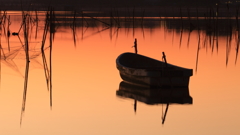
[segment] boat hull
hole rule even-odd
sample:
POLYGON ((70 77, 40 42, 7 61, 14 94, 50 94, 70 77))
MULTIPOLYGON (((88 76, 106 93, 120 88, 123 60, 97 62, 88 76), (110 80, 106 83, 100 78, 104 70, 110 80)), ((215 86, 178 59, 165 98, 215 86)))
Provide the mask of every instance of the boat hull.
POLYGON ((181 87, 188 87, 189 85, 189 81, 190 77, 186 76, 184 77, 165 77, 157 76, 159 77, 142 76, 137 76, 125 73, 126 72, 122 72, 124 71, 120 72, 120 76, 122 79, 123 80, 128 82, 137 84, 141 85, 145 85, 149 87, 181 87))

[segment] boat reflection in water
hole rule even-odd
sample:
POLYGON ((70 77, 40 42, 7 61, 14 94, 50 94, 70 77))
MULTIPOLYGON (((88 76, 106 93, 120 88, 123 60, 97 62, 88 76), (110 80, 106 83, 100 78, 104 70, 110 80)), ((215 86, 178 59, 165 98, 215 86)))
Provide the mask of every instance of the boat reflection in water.
POLYGON ((134 109, 136 112, 137 106, 137 101, 142 102, 149 105, 160 104, 166 104, 166 107, 164 115, 163 113, 162 124, 164 124, 169 105, 172 104, 191 104, 193 103, 193 99, 192 98, 189 94, 189 88, 187 87, 175 88, 165 87, 167 88, 160 87, 162 88, 154 88, 146 87, 143 85, 135 84, 124 81, 122 81, 119 86, 119 90, 116 91, 116 95, 121 98, 127 98, 134 99, 134 109))

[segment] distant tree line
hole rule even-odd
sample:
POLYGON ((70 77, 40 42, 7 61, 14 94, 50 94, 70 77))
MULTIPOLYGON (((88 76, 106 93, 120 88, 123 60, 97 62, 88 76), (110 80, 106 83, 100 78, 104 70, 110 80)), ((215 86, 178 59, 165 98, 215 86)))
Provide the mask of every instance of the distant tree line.
POLYGON ((32 6, 34 9, 34 6, 43 7, 52 6, 57 8, 64 7, 74 10, 72 9, 76 8, 74 9, 85 7, 108 7, 112 8, 119 7, 143 7, 141 8, 148 7, 153 7, 151 6, 158 7, 170 6, 185 7, 206 6, 214 6, 217 4, 215 3, 220 3, 220 0, 0 0, 0 7, 7 8, 5 9, 14 8, 13 6, 20 7, 19 5, 32 6))
POLYGON ((150 6, 207 6, 216 5, 216 3, 220 3, 220 0, 40 0, 42 1, 36 0, 31 0, 41 4, 64 4, 67 6, 68 5, 83 6, 94 7, 98 6, 105 7, 103 6, 112 7, 125 7, 129 6, 133 7, 133 6, 137 7, 150 6))
POLYGON ((217 4, 215 3, 220 3, 220 0, 162 0, 161 3, 161 4, 171 6, 189 6, 187 7, 195 6, 193 7, 200 6, 214 6, 217 4))

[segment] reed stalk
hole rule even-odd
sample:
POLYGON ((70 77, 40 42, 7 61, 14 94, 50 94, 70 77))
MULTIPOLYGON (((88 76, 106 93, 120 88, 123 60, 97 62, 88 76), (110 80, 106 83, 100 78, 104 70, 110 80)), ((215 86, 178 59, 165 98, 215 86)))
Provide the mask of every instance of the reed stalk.
POLYGON ((190 10, 191 9, 187 8, 188 19, 189 23, 189 30, 187 43, 187 47, 189 47, 190 37, 191 33, 190 35, 191 31, 195 28, 192 27, 194 27, 192 23, 191 22, 190 10))
POLYGON ((41 49, 43 62, 44 70, 45 77, 46 79, 47 87, 48 91, 50 90, 49 85, 49 77, 50 79, 49 75, 50 76, 48 67, 47 62, 45 55, 44 49, 45 47, 44 48, 46 40, 46 39, 48 32, 50 26, 49 26, 50 24, 49 19, 50 21, 49 17, 50 19, 50 10, 49 12, 50 8, 46 13, 45 18, 45 22, 43 35, 42 38, 43 36, 42 40, 42 44, 41 49))
POLYGON ((28 23, 30 23, 29 16, 26 12, 26 15, 23 10, 22 14, 23 26, 24 36, 25 46, 24 46, 26 58, 26 66, 25 70, 24 85, 23 95, 22 106, 21 113, 20 124, 21 126, 22 121, 22 117, 26 107, 27 93, 28 80, 29 66, 30 59, 29 58, 29 31, 30 27, 29 29, 30 24, 28 23))
POLYGON ((227 35, 226 51, 226 65, 227 67, 228 63, 231 47, 232 37, 232 27, 231 18, 229 17, 231 17, 229 9, 229 6, 227 5, 229 22, 228 21, 229 25, 228 23, 229 29, 229 36, 227 35))
MULTIPOLYGON (((2 49, 3 51, 2 46, 1 36, 2 34, 2 22, 1 20, 0 22, 0 72, 1 74, 2 68, 2 49)), ((2 21, 2 11, 0 11, 0 13, 1 19, 2 21)), ((1 75, 0 73, 0 85, 1 87, 1 77, 2 79, 1 75)))
POLYGON ((181 47, 182 40, 183 28, 183 20, 182 16, 183 18, 181 6, 180 8, 180 13, 181 21, 181 25, 180 36, 180 40, 179 47, 181 47))
MULTIPOLYGON (((50 42, 50 51, 49 64, 50 62, 49 67, 49 76, 50 74, 49 78, 50 84, 49 82, 50 94, 50 106, 52 109, 52 102, 53 104, 52 100, 53 102, 52 97, 53 92, 52 89, 52 47, 53 49, 52 44, 53 46, 54 32, 56 31, 52 32, 51 31, 51 30, 55 29, 55 25, 50 25, 50 39, 49 38, 50 42)), ((50 24, 54 24, 56 22, 54 22, 55 20, 55 16, 53 8, 52 8, 50 12, 50 24)))
POLYGON ((142 29, 143 39, 145 39, 145 35, 144 28, 143 26, 142 29))
MULTIPOLYGON (((92 19, 100 22, 108 26, 112 26, 111 25, 101 20, 89 15, 90 14, 88 14, 82 12, 82 14, 81 12, 82 16, 86 16, 91 18, 92 19)), ((87 21, 86 20, 86 22, 87 22, 87 21)))
POLYGON ((125 29, 126 28, 127 18, 127 12, 125 7, 124 21, 123 20, 124 24, 125 29))
POLYGON ((113 13, 112 9, 111 8, 110 17, 110 27, 113 27, 114 24, 113 21, 114 20, 113 13))
POLYGON ((118 12, 118 9, 117 11, 114 7, 112 10, 111 8, 111 11, 110 16, 111 18, 110 22, 111 20, 110 24, 111 22, 111 27, 115 26, 120 27, 120 20, 118 12), (115 16, 116 14, 116 18, 115 16), (115 22, 115 23, 114 24, 114 22, 115 22))
POLYGON ((231 49, 232 35, 231 33, 228 37, 227 35, 226 51, 226 67, 228 65, 229 57, 231 49))
MULTIPOLYGON (((213 39, 212 37, 213 43, 212 44, 214 49, 215 46, 215 41, 217 34, 217 28, 216 30, 217 22, 217 17, 218 16, 214 15, 214 13, 218 12, 213 9, 213 21, 214 23, 213 22, 214 27, 212 28, 214 28, 213 33, 213 39)), ((213 52, 213 49, 212 50, 213 52)))
POLYGON ((189 46, 190 39, 191 33, 191 31, 188 32, 188 33, 187 46, 188 48, 189 46))
POLYGON ((7 12, 5 10, 2 18, 2 22, 3 30, 5 37, 7 36, 6 27, 5 29, 6 23, 7 18, 6 20, 7 17, 7 12))
POLYGON ((1 39, 2 35, 2 31, 4 27, 3 22, 6 12, 4 10, 3 16, 1 11, 0 13, 1 15, 0 24, 0 50, 1 48, 0 52, 1 56, 0 54, 1 58, 2 60, 2 56, 5 61, 6 57, 6 56, 2 47, 1 39))
POLYGON ((121 27, 120 23, 120 19, 119 12, 117 9, 116 13, 117 19, 117 25, 119 29, 121 27))
POLYGON ((132 22, 133 34, 133 38, 135 34, 135 8, 134 6, 132 13, 132 22))
POLYGON ((238 18, 239 10, 239 6, 236 10, 236 30, 239 31, 239 25, 238 18))
POLYGON ((188 19, 189 23, 190 31, 191 29, 191 21, 190 10, 191 9, 187 8, 188 19))
POLYGON ((50 23, 49 22, 49 11, 46 12, 45 22, 43 36, 42 35, 43 39, 42 37, 42 44, 41 49, 43 52, 44 48, 46 39, 49 28, 50 23))
POLYGON ((199 33, 198 42, 197 52, 196 59, 196 63, 195 72, 197 72, 198 68, 198 62, 199 58, 200 44, 200 35, 199 33))
POLYGON ((10 31, 10 27, 11 23, 10 20, 10 14, 7 19, 8 23, 7 24, 7 36, 6 36, 8 45, 8 49, 10 52, 10 45, 9 38, 11 34, 10 31))
POLYGON ((73 35, 74 45, 76 48, 76 13, 77 13, 75 9, 73 17, 73 22, 71 27, 73 35))
POLYGON ((239 5, 236 10, 236 18, 237 32, 237 40, 236 43, 237 41, 236 47, 236 49, 235 62, 236 65, 237 61, 239 49, 240 43, 239 45, 240 40, 239 42, 240 38, 240 32, 238 19, 239 9, 239 5))
POLYGON ((219 5, 217 5, 216 14, 216 19, 215 30, 216 44, 216 49, 218 53, 218 37, 219 37, 218 33, 219 29, 218 30, 219 22, 219 5))
POLYGON ((197 11, 197 15, 198 29, 198 44, 196 58, 196 63, 195 72, 197 72, 198 68, 199 52, 200 50, 200 39, 201 41, 200 32, 199 24, 198 15, 198 8, 197 11))
MULTIPOLYGON (((237 41, 236 50, 235 61, 235 65, 236 65, 238 57, 239 47, 240 46, 239 42, 240 42, 238 37, 237 41)), ((239 38, 239 35, 238 36, 239 38)))
MULTIPOLYGON (((50 29, 49 27, 50 32, 50 36, 52 36, 51 39, 52 37, 51 41, 53 41, 55 36, 56 30, 56 21, 55 12, 53 8, 51 8, 50 13, 50 29)), ((50 45, 51 47, 51 42, 50 45)))
POLYGON ((85 26, 88 27, 89 27, 89 23, 88 22, 85 18, 85 17, 83 16, 87 14, 83 13, 83 11, 81 12, 82 16, 82 27, 84 27, 84 21, 85 21, 87 25, 85 26))
POLYGON ((45 76, 48 90, 50 93, 50 106, 52 109, 52 47, 53 41, 55 30, 55 24, 54 26, 55 20, 55 16, 53 8, 50 7, 48 11, 46 12, 45 25, 43 35, 41 51, 42 51, 42 57, 44 69, 45 76), (49 31, 50 35, 49 40, 50 55, 49 60, 49 66, 48 68, 47 60, 45 56, 44 47, 48 31, 49 31))
POLYGON ((38 13, 36 9, 35 11, 35 18, 36 24, 35 35, 35 39, 37 39, 38 29, 38 23, 39 19, 38 18, 38 13))
POLYGON ((141 23, 142 29, 144 26, 144 20, 145 12, 145 8, 142 12, 141 23))
POLYGON ((209 24, 210 22, 209 26, 210 24, 211 30, 212 31, 209 37, 209 46, 212 47, 212 51, 213 53, 214 42, 213 38, 214 39, 215 30, 214 19, 215 21, 214 16, 212 12, 214 12, 213 9, 210 8, 210 12, 209 13, 210 19, 208 20, 210 20, 209 24))

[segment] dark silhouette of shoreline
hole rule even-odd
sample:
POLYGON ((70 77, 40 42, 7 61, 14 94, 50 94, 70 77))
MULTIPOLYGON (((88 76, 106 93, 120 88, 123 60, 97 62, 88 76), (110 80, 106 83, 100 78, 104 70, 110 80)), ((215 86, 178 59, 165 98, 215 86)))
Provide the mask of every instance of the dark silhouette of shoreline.
POLYGON ((97 17, 98 16, 109 16, 112 14, 118 14, 115 16, 122 17, 127 17, 125 16, 134 17, 193 17, 197 17, 216 16, 216 12, 218 16, 227 17, 232 16, 230 17, 235 17, 239 7, 238 4, 227 4, 223 2, 225 0, 180 0, 182 1, 176 0, 116 0, 57 0, 40 0, 42 1, 36 0, 0 0, 0 10, 5 11, 47 11, 51 7, 55 11, 75 11, 80 12, 87 11, 91 11, 91 13, 87 13, 91 16, 97 17))
POLYGON ((182 1, 176 0, 40 0, 42 1, 36 0, 0 0, 0 9, 3 10, 47 10, 49 6, 53 7, 56 10, 78 10, 82 9, 111 8, 153 8, 151 9, 166 8, 172 7, 179 8, 179 7, 186 8, 201 8, 212 7, 216 6, 216 2, 219 5, 227 5, 221 0, 180 0, 182 1))

